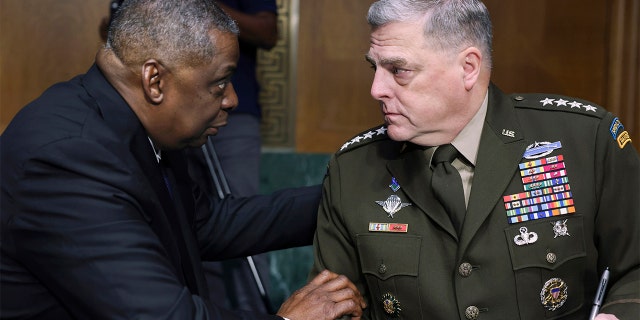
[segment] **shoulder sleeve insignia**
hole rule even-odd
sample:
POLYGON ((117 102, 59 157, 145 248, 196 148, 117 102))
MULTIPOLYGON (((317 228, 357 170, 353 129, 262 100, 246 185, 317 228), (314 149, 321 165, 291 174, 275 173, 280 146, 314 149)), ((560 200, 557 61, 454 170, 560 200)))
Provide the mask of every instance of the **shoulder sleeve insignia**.
POLYGON ((620 120, 617 117, 612 120, 609 130, 613 138, 613 139, 617 141, 618 145, 621 149, 625 147, 631 140, 630 135, 624 128, 620 120))
POLYGON ((388 138, 387 133, 387 129, 385 125, 375 127, 367 130, 357 135, 342 145, 338 153, 342 153, 355 148, 359 146, 364 145, 371 142, 386 138, 388 138))
POLYGON ((603 108, 595 104, 588 101, 570 97, 557 95, 524 94, 515 94, 511 97, 516 101, 515 105, 518 107, 526 107, 544 110, 565 111, 594 116, 601 118, 606 114, 606 110, 603 108))

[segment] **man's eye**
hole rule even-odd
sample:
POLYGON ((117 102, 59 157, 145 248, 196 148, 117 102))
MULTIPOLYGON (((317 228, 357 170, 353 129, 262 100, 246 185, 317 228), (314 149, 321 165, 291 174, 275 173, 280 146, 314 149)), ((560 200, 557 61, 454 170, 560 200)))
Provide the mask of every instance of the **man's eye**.
POLYGON ((221 90, 224 90, 229 82, 228 81, 224 81, 220 83, 216 86, 221 90))
POLYGON ((407 71, 404 69, 402 69, 394 67, 393 69, 392 67, 392 73, 396 75, 402 73, 407 71))

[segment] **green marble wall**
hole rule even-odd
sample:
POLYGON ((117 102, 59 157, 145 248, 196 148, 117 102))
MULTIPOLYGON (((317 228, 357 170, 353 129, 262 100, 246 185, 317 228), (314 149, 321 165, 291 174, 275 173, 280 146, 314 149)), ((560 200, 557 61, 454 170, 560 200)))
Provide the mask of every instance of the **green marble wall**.
MULTIPOLYGON (((324 154, 305 154, 285 152, 266 152, 262 154, 260 183, 261 193, 269 193, 283 188, 321 184, 326 171, 330 155, 324 154)), ((270 274, 269 297, 276 311, 283 301, 295 291, 306 283, 309 270, 313 262, 312 246, 308 246, 270 252, 270 274)))

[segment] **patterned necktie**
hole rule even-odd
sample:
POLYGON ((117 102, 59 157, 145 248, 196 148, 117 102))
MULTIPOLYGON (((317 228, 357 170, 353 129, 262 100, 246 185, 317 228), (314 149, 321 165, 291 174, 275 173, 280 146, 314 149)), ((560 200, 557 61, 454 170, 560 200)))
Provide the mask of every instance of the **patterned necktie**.
POLYGON ((458 233, 460 233, 466 210, 462 181, 459 173, 455 167, 453 167, 451 163, 459 154, 453 145, 447 144, 437 148, 432 157, 433 172, 432 183, 432 188, 436 197, 449 215, 452 222, 458 233))

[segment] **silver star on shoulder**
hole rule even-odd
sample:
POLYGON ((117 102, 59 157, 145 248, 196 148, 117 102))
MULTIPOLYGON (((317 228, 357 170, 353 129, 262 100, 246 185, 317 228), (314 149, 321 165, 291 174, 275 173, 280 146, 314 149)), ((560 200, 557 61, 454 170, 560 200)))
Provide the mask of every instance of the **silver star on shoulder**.
POLYGON ((576 101, 573 101, 568 104, 572 107, 570 108, 580 108, 582 105, 583 104, 576 101))
POLYGON ((555 99, 546 98, 545 99, 540 101, 543 105, 544 106, 548 105, 549 104, 553 104, 554 100, 555 99))

